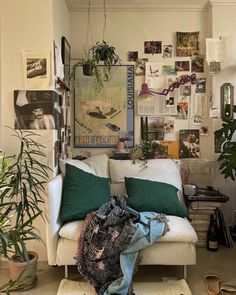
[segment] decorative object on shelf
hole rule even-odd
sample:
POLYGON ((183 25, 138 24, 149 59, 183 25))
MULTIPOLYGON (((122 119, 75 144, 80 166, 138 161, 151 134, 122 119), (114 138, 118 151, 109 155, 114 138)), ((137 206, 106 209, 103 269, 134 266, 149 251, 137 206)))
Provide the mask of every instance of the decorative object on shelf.
POLYGON ((187 83, 196 84, 196 74, 194 73, 190 75, 182 75, 179 79, 179 80, 172 83, 167 89, 163 89, 162 92, 158 92, 149 88, 147 84, 145 83, 142 84, 141 92, 139 93, 139 97, 143 97, 148 96, 155 94, 164 95, 168 95, 169 93, 175 91, 173 90, 180 87, 180 85, 183 85, 187 83))
POLYGON ((229 120, 233 119, 233 112, 234 94, 234 88, 232 84, 230 83, 225 83, 221 86, 220 90, 221 104, 221 118, 224 120, 229 120))
MULTIPOLYGON (((236 129, 236 119, 224 119, 222 125, 220 129, 215 131, 215 140, 225 139, 224 143, 222 144, 220 154, 218 158, 220 165, 219 169, 224 176, 224 178, 230 178, 235 181, 236 177, 236 144, 235 139, 233 142, 232 140, 235 135, 236 129)), ((233 109, 234 113, 236 113, 236 106, 234 106, 233 109)))
POLYGON ((33 287, 37 281, 36 270, 37 272, 37 253, 30 251, 26 248, 26 241, 31 240, 43 241, 38 234, 34 223, 39 217, 43 217, 43 212, 40 205, 44 203, 43 192, 44 194, 44 186, 47 182, 49 177, 48 173, 49 167, 44 163, 45 155, 42 151, 43 146, 37 142, 35 138, 39 135, 31 131, 24 131, 18 130, 12 135, 18 140, 19 146, 19 152, 15 155, 1 158, 0 167, 0 228, 1 232, 0 239, 0 255, 8 259, 9 261, 11 277, 12 282, 17 281, 20 277, 21 283, 21 288, 24 290, 33 287))
POLYGON ((64 66, 64 82, 67 86, 68 88, 70 85, 70 70, 71 52, 71 47, 65 36, 63 36, 61 40, 61 50, 62 62, 64 66))
MULTIPOLYGON (((85 76, 82 73, 82 67, 77 67, 75 73, 75 81, 79 81, 75 83, 75 127, 74 129, 75 139, 74 143, 76 147, 116 147, 118 140, 120 131, 123 130, 128 131, 131 136, 127 142, 128 147, 133 147, 134 139, 133 140, 134 122, 134 65, 122 66, 113 66, 113 78, 106 86, 106 88, 101 88, 99 95, 94 88, 90 86, 93 81, 93 77, 85 76)), ((98 67, 104 67, 99 65, 98 67)))
POLYGON ((162 145, 155 141, 143 140, 133 148, 130 152, 130 159, 134 161, 139 159, 145 161, 149 159, 160 158, 167 158, 167 147, 162 145))

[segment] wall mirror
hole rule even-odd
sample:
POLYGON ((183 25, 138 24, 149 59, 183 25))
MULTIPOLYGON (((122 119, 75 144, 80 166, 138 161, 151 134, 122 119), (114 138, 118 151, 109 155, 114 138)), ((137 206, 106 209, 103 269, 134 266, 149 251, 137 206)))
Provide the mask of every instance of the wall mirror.
POLYGON ((234 92, 233 85, 230 83, 224 83, 221 87, 221 117, 224 121, 224 119, 228 120, 233 119, 233 112, 234 92))

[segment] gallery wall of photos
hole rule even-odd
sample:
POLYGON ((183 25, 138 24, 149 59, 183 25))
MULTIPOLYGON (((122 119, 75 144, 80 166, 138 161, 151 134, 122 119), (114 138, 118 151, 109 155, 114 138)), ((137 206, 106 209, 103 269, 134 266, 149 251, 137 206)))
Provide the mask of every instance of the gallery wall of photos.
MULTIPOLYGON (((209 95, 207 92, 207 86, 206 63, 204 57, 199 48, 199 32, 176 32, 176 44, 166 44, 160 40, 151 40, 144 41, 143 48, 143 52, 133 51, 128 51, 128 62, 135 62, 135 70, 136 80, 142 81, 148 85, 149 94, 142 95, 141 86, 136 98, 137 107, 136 110, 136 115, 140 116, 140 121, 141 129, 140 140, 157 140, 168 148, 168 155, 172 158, 200 158, 201 154, 200 147, 200 142, 202 137, 209 136, 209 126, 207 125, 209 114, 209 95), (186 129, 179 129, 179 126, 186 126, 186 129), (143 53, 144 52, 145 58, 142 58, 143 53), (147 56, 150 55, 150 62, 147 56), (159 62, 154 62, 156 58, 159 62)), ((213 74, 220 69, 220 63, 210 62, 210 73, 213 74)))

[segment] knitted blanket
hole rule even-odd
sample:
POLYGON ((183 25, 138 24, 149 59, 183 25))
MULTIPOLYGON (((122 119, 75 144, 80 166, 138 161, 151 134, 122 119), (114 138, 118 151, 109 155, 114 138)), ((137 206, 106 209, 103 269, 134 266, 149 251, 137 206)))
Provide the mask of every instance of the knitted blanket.
POLYGON ((85 219, 78 243, 78 252, 75 258, 80 274, 93 285, 98 295, 119 294, 129 295, 134 294, 132 288, 132 277, 139 250, 151 242, 148 236, 148 243, 143 243, 142 238, 146 236, 150 233, 150 224, 153 219, 157 224, 161 226, 158 236, 164 234, 167 228, 165 218, 161 215, 152 212, 146 221, 141 219, 140 214, 126 205, 126 196, 123 197, 112 197, 110 201, 103 205, 95 212, 88 214, 85 219), (125 251, 131 253, 131 256, 124 256, 122 260, 120 258, 125 251), (142 233, 137 235, 139 225, 146 228, 142 228, 142 233), (126 263, 126 275, 121 263, 126 263), (133 240, 135 236, 138 236, 137 242, 133 240))

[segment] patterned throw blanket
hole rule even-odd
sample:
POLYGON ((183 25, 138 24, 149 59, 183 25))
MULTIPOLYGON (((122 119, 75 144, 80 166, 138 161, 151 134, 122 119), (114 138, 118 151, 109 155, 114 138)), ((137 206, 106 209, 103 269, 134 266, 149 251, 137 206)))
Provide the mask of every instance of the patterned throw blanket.
POLYGON ((78 244, 78 252, 75 258, 78 269, 81 275, 94 286, 98 295, 120 294, 129 295, 134 294, 132 288, 132 277, 135 267, 139 250, 152 243, 160 236, 168 230, 165 216, 151 212, 143 216, 126 205, 126 196, 122 197, 112 197, 110 201, 103 205, 95 212, 87 215, 80 236, 78 244), (155 221, 155 226, 151 227, 152 221, 155 221))

